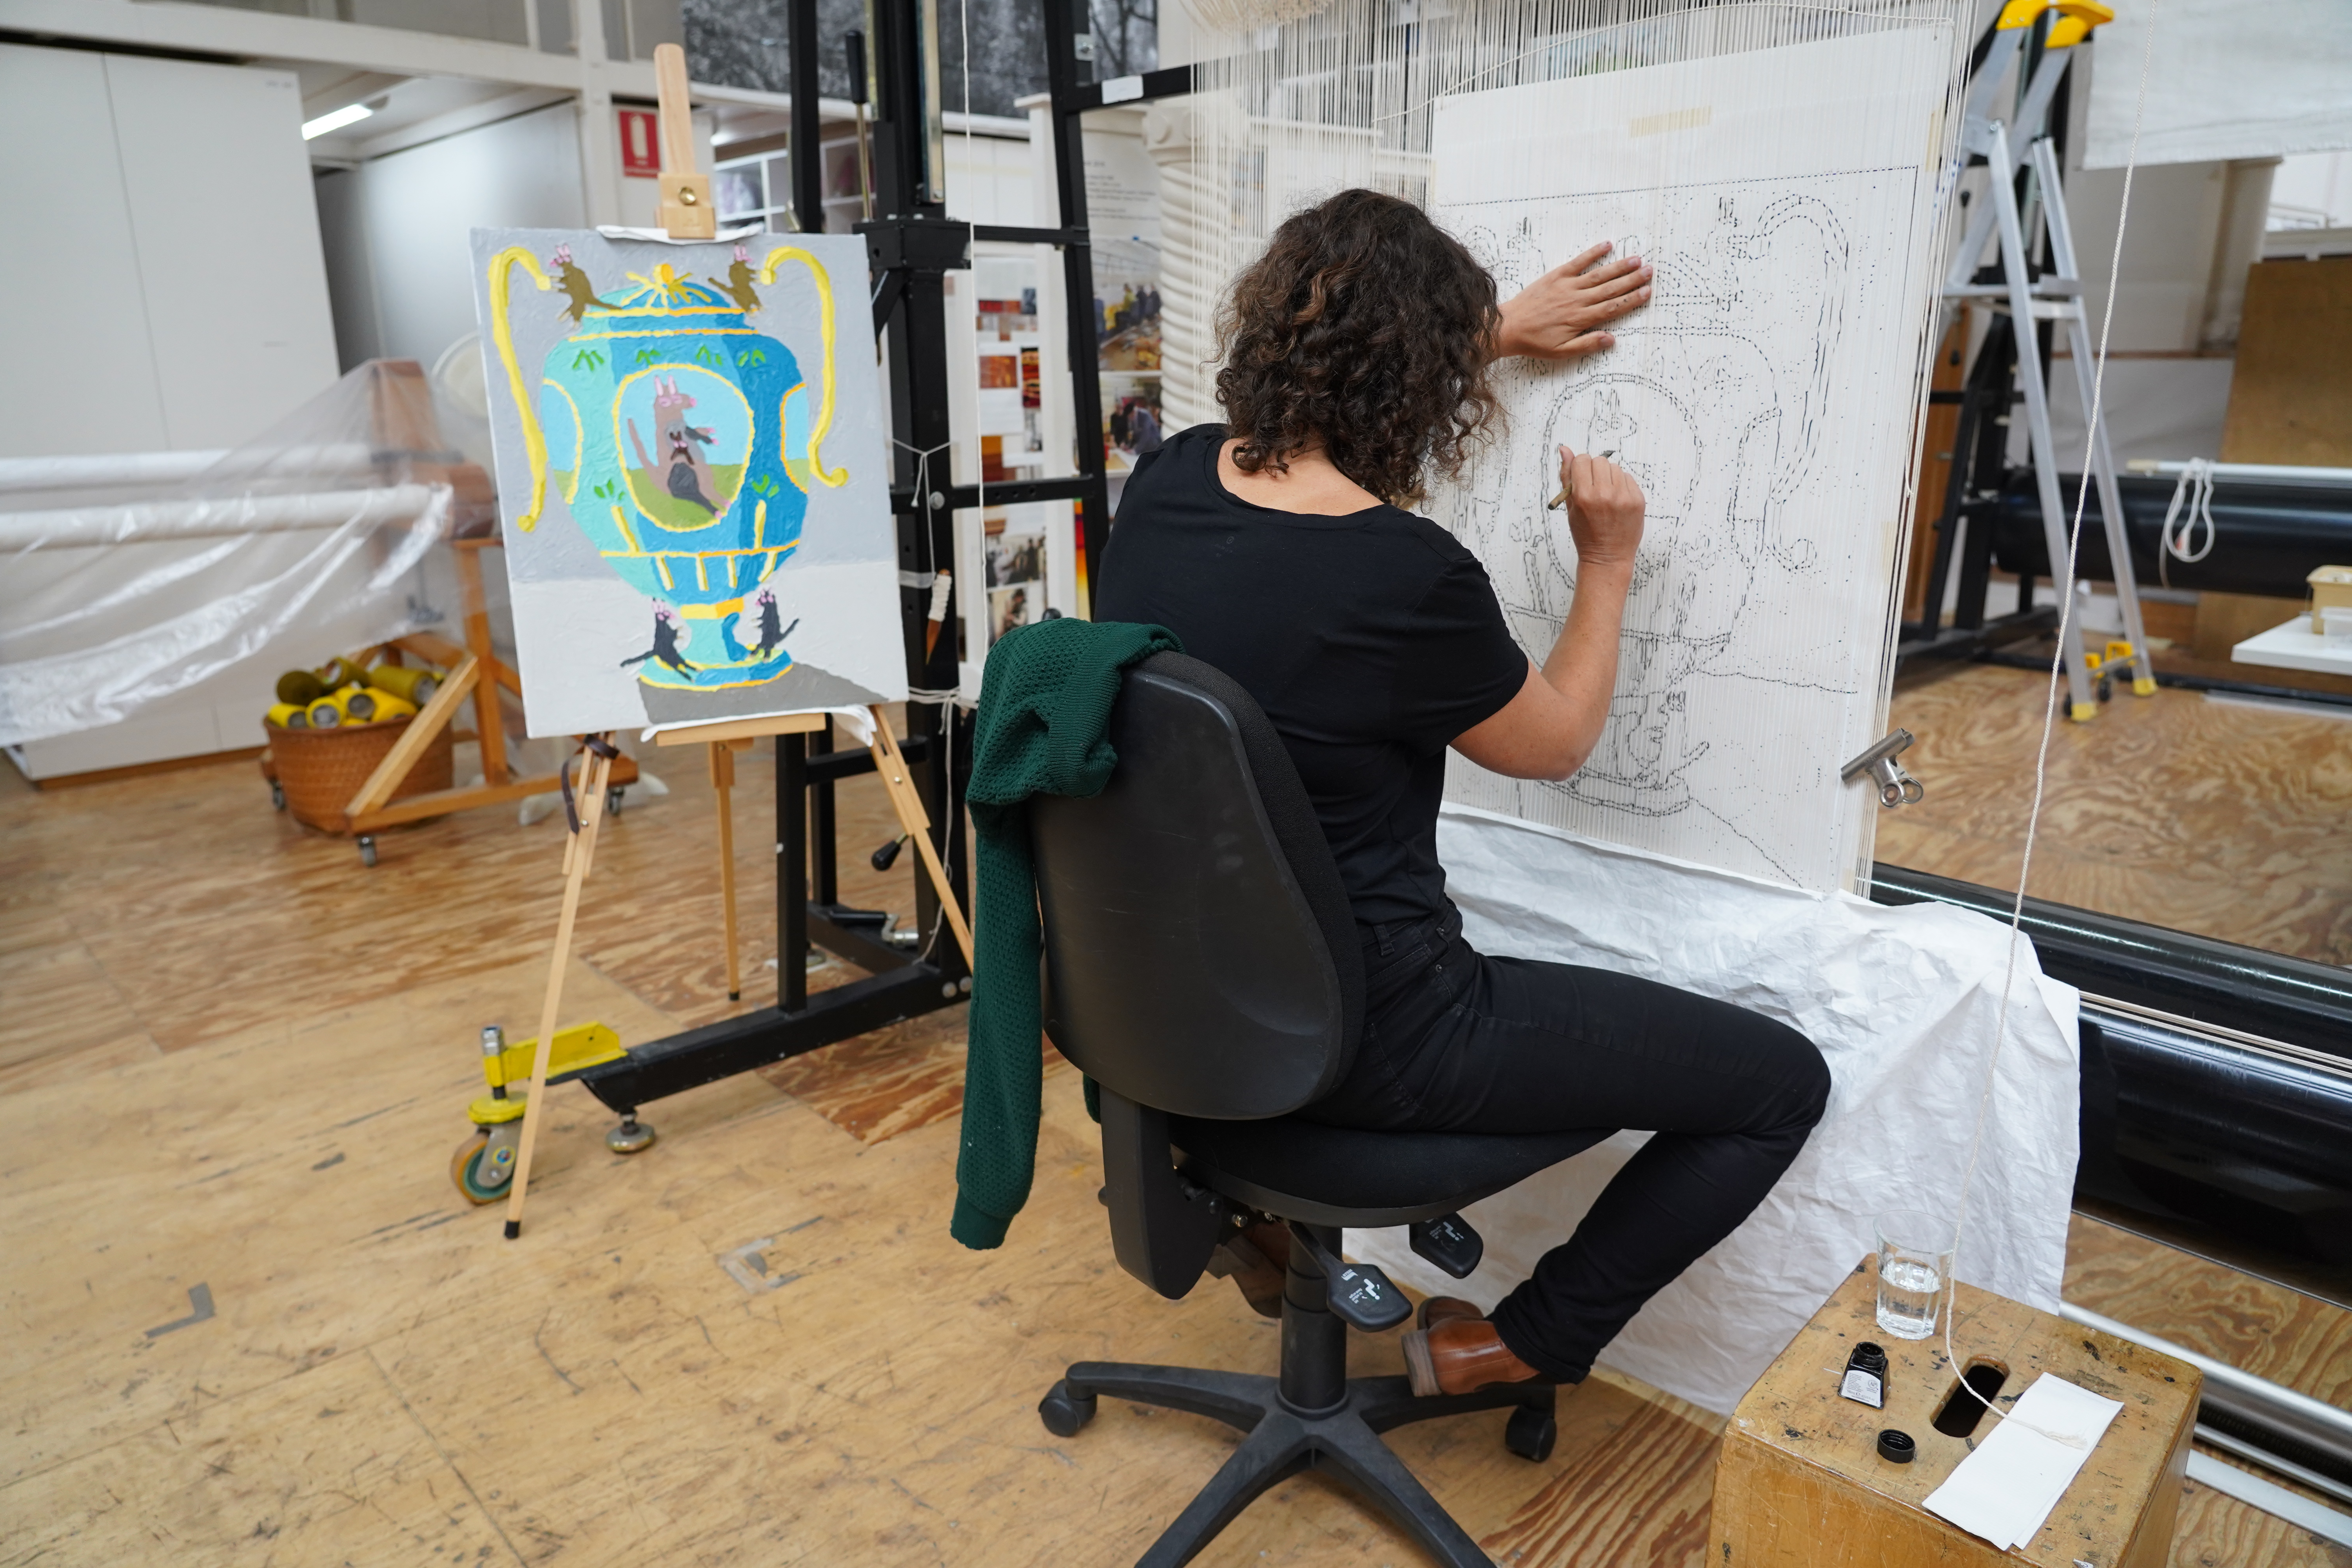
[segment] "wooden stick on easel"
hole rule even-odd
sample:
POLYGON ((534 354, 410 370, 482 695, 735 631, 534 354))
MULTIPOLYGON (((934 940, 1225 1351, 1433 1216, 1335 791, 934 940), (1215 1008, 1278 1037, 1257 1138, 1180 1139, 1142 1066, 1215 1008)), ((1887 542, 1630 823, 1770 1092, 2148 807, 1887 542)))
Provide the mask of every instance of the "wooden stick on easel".
POLYGON ((708 746, 710 777, 716 797, 728 995, 730 1001, 740 1000, 740 958, 731 820, 731 787, 736 783, 732 743, 716 741, 708 746))
POLYGON ((579 828, 568 838, 564 867, 566 881, 540 1025, 504 1228, 508 1239, 519 1237, 537 1131, 543 1115, 541 1102, 558 1023, 565 973, 582 894, 591 866, 612 763, 612 757, 593 749, 583 753, 582 783, 578 799, 579 828))
POLYGON ((698 172, 688 91, 688 67, 683 48, 675 43, 656 46, 654 56, 658 102, 659 128, 664 166, 659 180, 659 223, 672 239, 713 239, 717 235, 717 218, 709 175, 698 172))
POLYGON ((869 746, 879 776, 888 793, 903 829, 918 849, 949 922, 964 954, 967 969, 975 966, 972 939, 961 907, 929 837, 930 822, 919 793, 913 785, 906 762, 881 707, 869 708, 874 728, 869 746))
MULTIPOLYGON (((606 794, 616 755, 608 742, 592 741, 582 772, 577 830, 567 841, 564 867, 566 879, 505 1222, 505 1236, 510 1239, 519 1236, 550 1060, 559 1018, 563 982, 583 888, 591 869, 606 794)), ((710 239, 716 237, 716 217, 709 175, 697 173, 685 56, 679 45, 663 44, 654 51, 665 168, 660 179, 660 221, 671 239, 710 239)))

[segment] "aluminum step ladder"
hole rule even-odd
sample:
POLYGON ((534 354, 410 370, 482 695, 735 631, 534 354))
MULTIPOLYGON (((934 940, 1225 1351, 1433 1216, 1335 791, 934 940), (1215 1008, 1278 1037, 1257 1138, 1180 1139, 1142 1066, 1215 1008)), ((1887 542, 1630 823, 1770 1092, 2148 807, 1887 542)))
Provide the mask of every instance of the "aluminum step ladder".
POLYGON ((2054 590, 2058 596, 2071 720, 2086 722, 2097 715, 2092 680, 2124 652, 2110 643, 2105 661, 2083 643, 2068 546, 2071 512, 2062 495, 2035 321, 2053 321, 2066 333, 2081 406, 2091 429, 2089 450, 2123 621, 2135 695, 2150 696, 2157 690, 2104 412, 2095 415, 2093 348, 2082 302, 2083 287, 2054 142, 2037 132, 2021 154, 2006 121, 1991 112, 1999 84, 2044 13, 2054 12, 2039 64, 2017 107, 2013 121, 2020 127, 2042 127, 2076 45, 2114 13, 2097 0, 2011 0, 1997 22, 1994 42, 1969 92, 1961 142, 1964 155, 1982 155, 1990 176, 1990 200, 1972 214, 1941 293, 1947 310, 1971 300, 2007 310, 2016 322, 2017 374, 2024 394, 2031 452, 2054 590), (2033 279, 2026 263, 2026 220, 2017 197, 2015 176, 2021 167, 2030 168, 2054 266, 2033 279), (1997 229, 2003 282, 1981 284, 1972 281, 1987 241, 1997 229))

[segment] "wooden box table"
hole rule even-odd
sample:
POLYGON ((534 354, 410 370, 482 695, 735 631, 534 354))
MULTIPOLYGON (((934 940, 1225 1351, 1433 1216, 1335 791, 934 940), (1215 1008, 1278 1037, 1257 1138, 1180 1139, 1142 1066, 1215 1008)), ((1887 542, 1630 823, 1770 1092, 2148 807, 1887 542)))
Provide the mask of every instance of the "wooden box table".
POLYGON ((2181 1362, 1960 1283, 1952 1342, 1966 1368, 1991 1363, 2008 1374, 1994 1400, 2006 1411, 2040 1373, 2050 1373, 2124 1405, 2033 1540, 2015 1552, 2003 1551, 1927 1511, 1922 1506, 1998 1419, 1984 1411, 1971 1438, 1944 1436, 1931 1423, 1958 1383, 1944 1358, 1940 1341, 1903 1342, 1877 1330, 1874 1258, 1864 1260, 1741 1401, 1725 1434, 1717 1472, 1707 1568, 1965 1568, 2024 1562, 2048 1568, 2165 1568, 2199 1404, 2200 1373, 2181 1362), (1865 1340, 1883 1347, 1889 1360, 1883 1411, 1843 1397, 1838 1392, 1853 1345, 1865 1340), (1878 1458, 1877 1435, 1886 1427, 1906 1432, 1917 1444, 1915 1461, 1902 1466, 1878 1458))

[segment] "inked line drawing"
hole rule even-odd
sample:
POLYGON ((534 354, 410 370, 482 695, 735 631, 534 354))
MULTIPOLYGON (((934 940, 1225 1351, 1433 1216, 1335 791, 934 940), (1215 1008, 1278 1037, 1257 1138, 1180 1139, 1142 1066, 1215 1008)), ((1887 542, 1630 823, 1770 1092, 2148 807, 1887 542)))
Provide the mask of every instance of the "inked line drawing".
MULTIPOLYGON (((1448 794, 1467 803, 1797 885, 1823 885, 1824 823, 1840 810, 1828 777, 1817 800, 1790 796, 1785 764, 1768 781, 1759 768, 1758 746, 1841 729, 1846 705, 1870 698, 1845 639, 1804 624, 1853 601, 1861 575, 1877 572, 1881 521, 1859 505, 1867 451, 1835 436, 1872 390, 1853 371, 1855 323, 1873 329, 1888 306, 1885 270, 1854 236, 1902 232, 1878 216, 1911 202, 1911 171, 1900 170, 1443 206, 1435 214, 1494 273, 1503 298, 1601 237, 1654 267, 1654 302, 1615 328, 1612 350, 1560 365, 1515 361, 1496 376, 1509 424, 1452 483, 1433 489, 1430 512, 1482 558, 1519 642, 1539 664, 1559 635, 1576 588, 1577 562, 1565 512, 1546 512, 1543 500, 1558 487, 1556 447, 1615 453, 1648 498, 1609 725, 1581 771, 1564 784, 1505 780, 1456 760, 1448 794)), ((1801 770, 1809 794, 1821 769, 1801 770)))

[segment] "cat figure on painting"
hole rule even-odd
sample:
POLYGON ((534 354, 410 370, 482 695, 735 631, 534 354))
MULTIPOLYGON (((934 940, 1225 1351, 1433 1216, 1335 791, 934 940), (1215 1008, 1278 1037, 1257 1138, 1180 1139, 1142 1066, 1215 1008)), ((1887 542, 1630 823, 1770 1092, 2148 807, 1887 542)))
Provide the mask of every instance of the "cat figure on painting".
POLYGON ((653 647, 621 662, 625 668, 652 660, 690 677, 696 667, 685 659, 682 649, 691 641, 691 631, 673 606, 656 599, 653 647))

